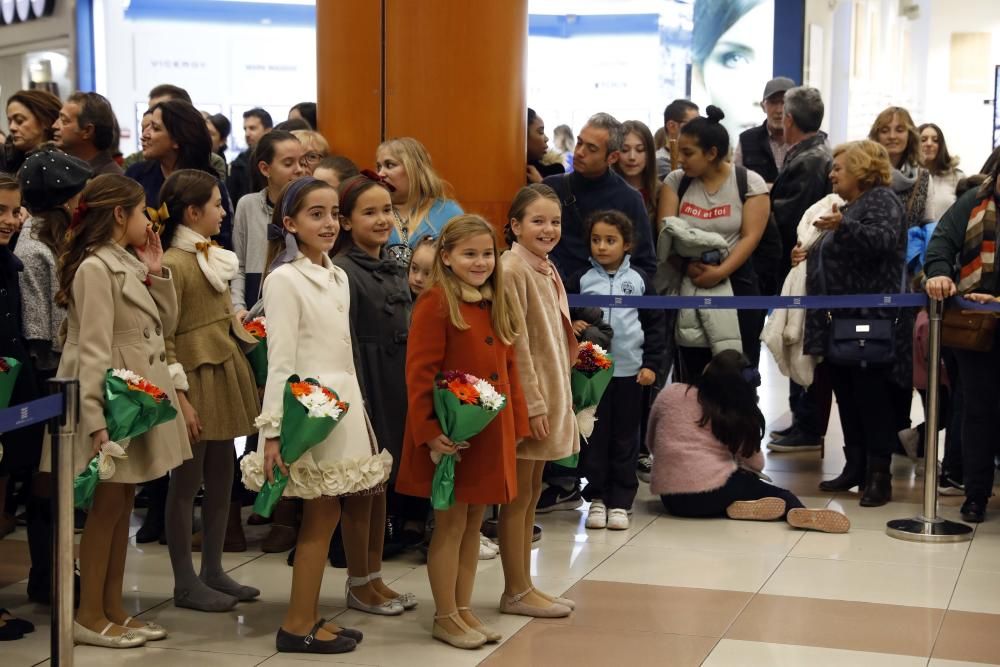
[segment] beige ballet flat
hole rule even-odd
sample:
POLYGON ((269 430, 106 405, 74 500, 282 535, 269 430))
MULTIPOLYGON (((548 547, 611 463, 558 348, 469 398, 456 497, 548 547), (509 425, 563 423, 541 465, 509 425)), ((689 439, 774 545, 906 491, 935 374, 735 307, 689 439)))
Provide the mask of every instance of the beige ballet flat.
POLYGON ((487 637, 481 633, 468 627, 457 612, 445 615, 434 615, 435 621, 432 628, 432 637, 454 647, 468 650, 477 649, 487 643, 487 637), (436 622, 441 619, 450 619, 460 628, 465 628, 463 634, 457 635, 449 633, 442 625, 436 622))
POLYGON ((567 598, 545 594, 535 587, 533 590, 541 596, 557 604, 560 604, 567 607, 571 610, 575 610, 575 602, 567 598))
POLYGON ((569 616, 572 611, 569 607, 553 602, 548 607, 538 607, 522 602, 523 598, 530 594, 534 588, 512 596, 502 595, 499 607, 501 613, 526 616, 537 618, 561 618, 569 616))
POLYGON ((107 648, 122 649, 140 647, 146 643, 147 638, 131 629, 119 636, 110 636, 106 633, 116 624, 109 622, 100 633, 95 632, 74 621, 73 636, 75 644, 81 644, 107 648))
POLYGON ((136 628, 127 626, 131 620, 137 620, 129 615, 121 625, 131 631, 144 637, 149 641, 155 641, 165 639, 168 635, 167 630, 158 624, 151 622, 145 622, 144 626, 136 628))
MULTIPOLYGON (((501 634, 484 625, 480 625, 478 626, 470 626, 471 629, 483 635, 486 639, 486 643, 497 643, 501 641, 503 637, 501 634)), ((466 611, 473 614, 471 607, 459 607, 457 611, 466 611)))

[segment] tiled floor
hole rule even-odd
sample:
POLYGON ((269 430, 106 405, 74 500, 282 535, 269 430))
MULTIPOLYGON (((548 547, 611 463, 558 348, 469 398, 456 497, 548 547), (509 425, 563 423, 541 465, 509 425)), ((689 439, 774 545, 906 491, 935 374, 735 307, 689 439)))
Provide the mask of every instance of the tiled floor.
MULTIPOLYGON (((225 564, 235 578, 263 589, 262 600, 223 614, 204 614, 172 607, 172 580, 165 546, 131 545, 125 586, 129 610, 169 627, 171 637, 142 649, 114 652, 82 646, 76 650, 76 664, 102 666, 306 667, 311 664, 429 667, 611 666, 637 664, 726 667, 773 666, 954 667, 1000 663, 1000 503, 970 543, 926 545, 895 540, 885 535, 885 521, 918 514, 922 482, 909 461, 894 462, 894 502, 884 508, 859 508, 856 494, 827 495, 817 491, 817 483, 836 474, 842 465, 840 428, 833 416, 824 460, 816 453, 769 455, 766 469, 776 482, 799 493, 807 505, 842 509, 852 518, 849 535, 804 534, 782 524, 678 519, 662 515, 658 501, 642 488, 629 532, 586 531, 583 510, 558 512, 540 518, 545 537, 535 545, 533 567, 537 586, 552 593, 566 593, 579 604, 572 618, 546 621, 500 615, 495 608, 504 582, 499 561, 481 561, 473 603, 483 618, 507 637, 499 646, 466 653, 434 641, 428 636, 433 610, 425 568, 416 554, 385 563, 384 574, 396 589, 415 592, 422 602, 417 611, 389 620, 344 610, 344 570, 327 569, 321 594, 322 613, 365 632, 365 642, 353 653, 340 656, 288 656, 274 653, 274 632, 284 611, 291 575, 283 554, 265 556, 256 549, 263 530, 248 529, 252 547, 244 554, 227 554, 225 564)), ((40 630, 22 641, 0 644, 0 666, 17 667, 47 663, 48 640, 45 610, 25 602, 26 552, 23 529, 0 542, 0 605, 36 622, 40 630)), ((783 381, 767 368, 762 404, 769 419, 780 427, 785 419, 783 381)), ((957 521, 960 498, 942 498, 941 515, 957 521)))

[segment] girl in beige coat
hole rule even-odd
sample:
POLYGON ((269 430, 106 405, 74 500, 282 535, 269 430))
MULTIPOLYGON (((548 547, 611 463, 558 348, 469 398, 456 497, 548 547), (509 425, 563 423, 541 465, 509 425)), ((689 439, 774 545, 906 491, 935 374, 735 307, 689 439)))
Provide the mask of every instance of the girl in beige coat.
MULTIPOLYGON (((92 180, 83 191, 61 262, 57 303, 69 308, 59 375, 80 380, 80 424, 73 442, 75 473, 81 472, 109 439, 104 416, 105 375, 109 368, 124 368, 142 376, 166 392, 173 406, 178 403, 166 362, 165 336, 173 330, 177 316, 176 300, 169 270, 162 266, 163 249, 144 214, 145 193, 137 183, 123 176, 103 175, 92 180)), ((113 648, 130 648, 167 635, 164 628, 130 618, 122 603, 122 586, 135 484, 158 478, 192 456, 182 417, 178 417, 130 441, 125 459, 117 459, 113 477, 99 482, 80 543, 81 592, 74 632, 76 642, 113 648)))
POLYGON ((525 321, 515 342, 516 356, 529 416, 531 435, 518 445, 518 496, 501 508, 499 524, 500 552, 505 578, 505 591, 500 604, 500 612, 538 617, 560 617, 569 615, 574 605, 570 600, 545 594, 534 588, 530 574, 532 537, 536 505, 541 492, 542 474, 546 462, 561 459, 579 451, 579 432, 572 402, 570 373, 577 354, 577 344, 569 314, 567 297, 559 274, 547 255, 561 239, 561 207, 556 193, 548 186, 535 184, 520 189, 509 210, 508 240, 513 246, 502 258, 506 282, 520 303, 525 321))

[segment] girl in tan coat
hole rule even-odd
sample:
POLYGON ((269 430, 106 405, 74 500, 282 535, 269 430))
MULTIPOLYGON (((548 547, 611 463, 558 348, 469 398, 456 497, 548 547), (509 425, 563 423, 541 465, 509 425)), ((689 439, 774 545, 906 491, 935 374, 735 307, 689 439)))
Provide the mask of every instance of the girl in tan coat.
MULTIPOLYGON (((179 313, 176 331, 166 338, 167 359, 194 456, 171 473, 166 508, 166 532, 175 583, 174 606, 207 611, 227 611, 239 601, 251 601, 260 595, 259 589, 238 584, 223 571, 222 560, 235 462, 234 438, 256 433, 254 422, 259 410, 255 380, 244 350, 257 345, 235 317, 229 286, 240 265, 235 253, 212 243, 209 238, 218 234, 225 214, 218 183, 214 176, 198 170, 179 170, 170 175, 160 192, 161 214, 166 214, 160 240, 167 247, 163 264, 171 270, 179 313), (204 481, 205 497, 202 506, 203 533, 200 575, 196 574, 192 562, 192 509, 195 496, 204 481)), ((233 518, 239 521, 239 504, 233 518)))
POLYGON ((546 462, 561 459, 579 451, 579 433, 572 400, 570 372, 577 355, 577 343, 570 318, 566 293, 559 274, 547 255, 561 239, 561 207, 556 193, 548 186, 536 184, 521 188, 510 207, 507 237, 513 248, 502 257, 506 283, 520 303, 525 322, 514 344, 530 421, 531 435, 517 446, 518 496, 501 508, 499 524, 500 552, 505 578, 505 589, 500 605, 500 612, 538 617, 560 617, 569 615, 574 606, 572 601, 545 594, 534 588, 530 574, 532 537, 536 505, 541 492, 542 474, 546 462))
MULTIPOLYGON (((73 442, 75 473, 80 473, 109 439, 104 416, 105 375, 109 368, 122 368, 141 375, 166 392, 173 406, 178 405, 166 360, 165 337, 176 327, 177 305, 169 269, 162 266, 163 253, 159 238, 152 230, 144 214, 145 194, 140 185, 123 176, 103 175, 92 180, 83 191, 61 259, 57 303, 69 308, 58 376, 78 378, 80 385, 80 424, 73 442)), ((122 604, 122 588, 130 518, 136 484, 160 477, 192 456, 182 417, 175 418, 130 441, 126 458, 117 460, 114 476, 99 482, 80 542, 81 591, 74 632, 76 642, 113 648, 130 648, 167 635, 164 628, 132 619, 122 604)))

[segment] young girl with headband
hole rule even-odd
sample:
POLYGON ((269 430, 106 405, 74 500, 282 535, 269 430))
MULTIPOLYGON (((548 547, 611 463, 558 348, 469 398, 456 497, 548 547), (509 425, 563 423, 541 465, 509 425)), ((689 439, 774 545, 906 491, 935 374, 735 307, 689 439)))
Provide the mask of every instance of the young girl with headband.
MULTIPOLYGON (((102 175, 91 180, 83 190, 60 261, 59 289, 55 302, 68 308, 65 339, 57 375, 80 380, 80 424, 71 441, 76 475, 80 473, 110 440, 104 416, 105 377, 108 369, 124 369, 138 374, 164 391, 174 407, 179 403, 166 361, 165 335, 176 327, 177 303, 170 270, 163 266, 162 246, 145 215, 145 192, 135 181, 120 175, 102 175)), ((98 483, 80 543, 81 592, 74 630, 75 642, 111 648, 130 648, 167 636, 163 627, 133 619, 123 607, 122 588, 135 484, 161 477, 192 456, 182 415, 128 442, 125 458, 115 459, 114 474, 98 483)), ((48 452, 43 452, 43 463, 50 460, 48 452)))
POLYGON ((391 469, 391 455, 379 451, 367 419, 356 372, 349 320, 350 291, 346 274, 328 256, 340 231, 337 191, 313 177, 304 177, 286 186, 275 205, 275 212, 268 230, 269 244, 263 293, 268 323, 268 371, 262 413, 256 422, 265 445, 244 459, 241 464, 245 486, 258 491, 266 480, 272 480, 275 466, 289 479, 283 495, 304 499, 303 519, 297 540, 289 605, 276 638, 277 651, 305 653, 340 653, 353 650, 362 637, 359 631, 341 628, 321 617, 318 602, 330 541, 340 518, 342 497, 381 493, 391 469), (286 382, 291 375, 320 379, 350 406, 329 436, 289 465, 282 460, 280 445, 283 394, 286 382))
POLYGON ((212 612, 227 611, 239 601, 251 601, 260 595, 259 589, 238 584, 224 572, 222 560, 235 464, 234 438, 255 434, 254 420, 259 412, 256 384, 244 351, 256 344, 234 315, 229 286, 239 264, 235 254, 213 243, 225 215, 217 179, 202 171, 185 169, 171 173, 160 192, 162 219, 161 242, 168 247, 162 263, 171 271, 179 315, 176 330, 166 338, 167 359, 194 456, 171 473, 166 508, 166 533, 174 579, 174 606, 212 612), (195 496, 204 481, 205 495, 202 505, 203 534, 200 574, 196 574, 191 560, 192 510, 195 496))

